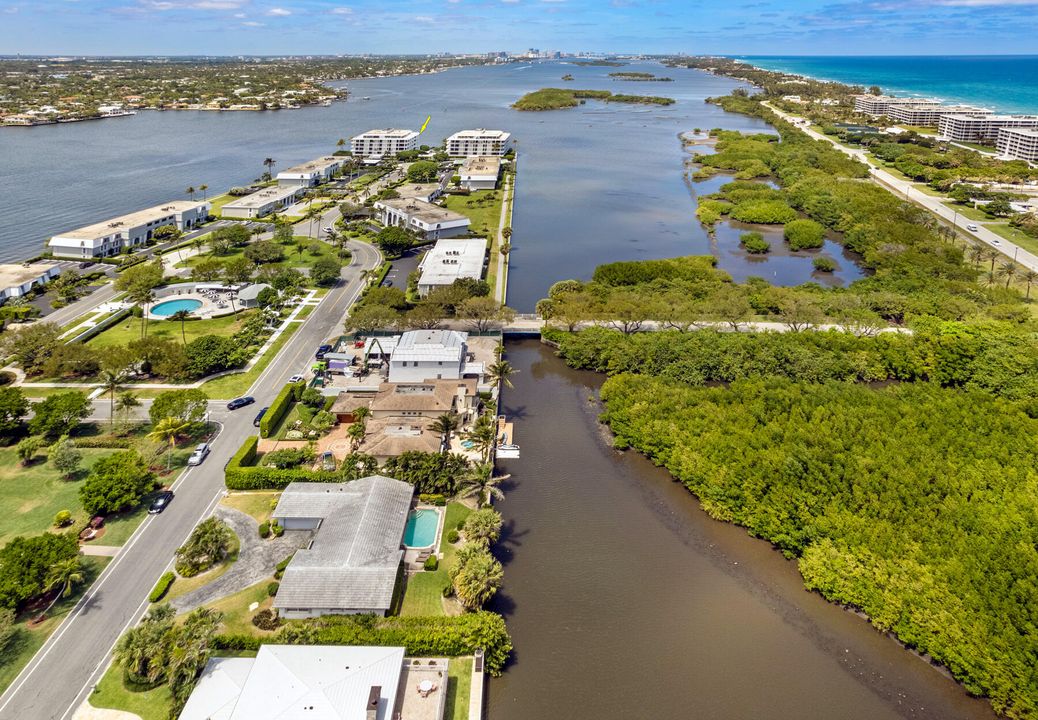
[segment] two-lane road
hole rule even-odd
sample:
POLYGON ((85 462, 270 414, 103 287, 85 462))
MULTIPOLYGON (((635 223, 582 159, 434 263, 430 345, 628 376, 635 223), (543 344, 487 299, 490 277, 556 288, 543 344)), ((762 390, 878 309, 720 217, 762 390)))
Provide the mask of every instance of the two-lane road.
MULTIPOLYGON (((256 404, 231 413, 217 405, 210 418, 221 427, 212 444, 212 452, 202 465, 185 470, 174 484, 175 499, 163 514, 148 517, 40 651, 0 698, 0 718, 14 720, 62 720, 69 717, 85 699, 107 665, 110 651, 123 631, 145 612, 146 599, 158 577, 170 566, 175 549, 184 543, 194 526, 213 511, 224 491, 223 466, 251 433, 256 432, 252 422, 258 409, 269 404, 288 377, 307 368, 317 346, 327 338, 340 335, 345 314, 364 288, 363 271, 376 268, 382 257, 370 244, 350 243, 354 261, 343 270, 341 280, 254 383, 249 393, 256 398, 256 404)), ((107 404, 95 403, 95 412, 105 418, 107 404)))

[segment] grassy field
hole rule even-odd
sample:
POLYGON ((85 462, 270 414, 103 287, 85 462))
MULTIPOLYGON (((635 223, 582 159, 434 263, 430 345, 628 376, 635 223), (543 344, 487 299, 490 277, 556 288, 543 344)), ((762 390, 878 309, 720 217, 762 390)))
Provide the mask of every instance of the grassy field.
POLYGON ((447 542, 447 534, 468 516, 472 509, 460 503, 450 503, 446 509, 446 516, 441 536, 440 551, 443 555, 437 571, 417 573, 409 578, 400 612, 401 616, 432 616, 445 614, 442 601, 442 590, 449 582, 448 569, 454 561, 457 546, 447 542))
POLYGON ((1038 254, 1038 238, 1033 238, 1017 228, 1011 226, 1005 222, 992 222, 984 226, 1001 237, 1010 241, 1031 253, 1038 254))
POLYGON ((213 197, 208 200, 211 206, 211 214, 219 216, 224 205, 238 198, 236 198, 227 193, 213 197))
POLYGON ((122 665, 113 662, 88 698, 91 705, 96 708, 120 710, 138 715, 143 720, 168 720, 172 700, 168 686, 164 684, 151 690, 140 692, 130 691, 124 685, 122 679, 122 665))
MULTIPOLYGON (((265 264, 261 267, 308 269, 319 259, 327 257, 337 258, 337 250, 327 242, 304 236, 294 236, 292 242, 282 244, 284 259, 279 262, 265 264), (297 241, 303 241, 303 252, 299 252, 297 241)), ((194 256, 184 261, 180 266, 193 268, 204 258, 214 258, 224 263, 235 258, 244 256, 244 248, 235 248, 222 255, 208 253, 194 256)), ((315 230, 317 225, 315 220, 314 224, 315 230)))
MULTIPOLYGON (((187 342, 204 335, 214 335, 228 337, 240 330, 245 320, 258 311, 254 310, 247 310, 231 315, 205 320, 188 321, 183 324, 183 336, 181 330, 181 322, 172 320, 147 320, 147 336, 182 342, 186 336, 187 342)), ((87 344, 94 347, 105 347, 115 345, 125 345, 141 337, 141 319, 130 317, 89 340, 87 344)))
POLYGON ((275 632, 261 630, 251 623, 251 617, 258 611, 272 607, 273 599, 268 595, 267 587, 273 578, 262 581, 235 594, 214 602, 206 606, 223 614, 220 632, 233 634, 240 633, 268 637, 275 632), (249 606, 253 603, 259 603, 259 607, 254 611, 250 611, 249 606))
POLYGON ((86 568, 85 581, 70 597, 58 601, 44 622, 30 629, 25 623, 30 619, 29 614, 24 614, 17 619, 18 632, 5 651, 0 666, 0 693, 4 692, 57 628, 111 559, 112 558, 88 556, 82 559, 86 568))
POLYGON ((271 504, 280 497, 280 493, 273 491, 259 491, 255 492, 232 492, 222 500, 221 504, 247 514, 260 523, 269 519, 272 511, 271 504))
POLYGON ((454 658, 449 661, 447 694, 445 705, 444 717, 448 720, 467 720, 469 716, 469 705, 471 693, 471 683, 474 658, 466 657, 461 658, 454 658))
POLYGON ((990 221, 990 217, 982 211, 969 205, 963 205, 952 202, 943 203, 952 211, 958 212, 960 221, 964 219, 981 222, 990 221))
POLYGON ((489 237, 491 233, 496 233, 499 225, 503 195, 503 189, 476 191, 468 195, 445 195, 446 208, 468 217, 471 223, 470 227, 472 231, 489 237))
POLYGON ((230 399, 244 394, 252 385, 301 325, 301 323, 292 323, 287 328, 252 368, 245 372, 226 375, 204 383, 201 388, 211 399, 230 399))

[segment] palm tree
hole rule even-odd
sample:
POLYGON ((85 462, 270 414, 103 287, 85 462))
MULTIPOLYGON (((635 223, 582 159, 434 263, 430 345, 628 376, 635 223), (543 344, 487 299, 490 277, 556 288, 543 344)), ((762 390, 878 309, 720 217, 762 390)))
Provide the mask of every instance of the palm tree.
POLYGON ((337 142, 336 144, 339 149, 343 148, 347 143, 347 142, 344 138, 340 138, 337 142))
POLYGON ((115 659, 133 676, 153 683, 158 681, 165 672, 165 659, 168 648, 167 635, 173 629, 175 612, 168 603, 151 608, 140 624, 126 632, 117 645, 114 652, 115 659))
POLYGON ((513 387, 510 377, 517 372, 509 362, 505 360, 499 360, 487 366, 486 373, 486 378, 489 383, 493 385, 503 384, 509 388, 513 387))
POLYGON ((182 333, 182 340, 184 345, 186 346, 186 336, 184 324, 187 319, 191 317, 191 313, 186 310, 178 310, 167 318, 172 321, 180 321, 182 333))
POLYGON ((1012 280, 1015 278, 1018 272, 1018 266, 1012 260, 1004 262, 1000 265, 997 271, 997 275, 1006 279, 1006 289, 1008 289, 1012 280))
POLYGON ((462 437, 472 443, 474 447, 478 449, 484 463, 488 462, 496 444, 497 436, 497 419, 492 415, 488 413, 479 417, 473 426, 472 429, 462 434, 462 437))
POLYGON ((992 271, 988 271, 982 275, 981 282, 987 287, 991 287, 995 285, 998 281, 998 276, 992 271))
POLYGON ((446 453, 449 448, 449 440, 450 434, 458 429, 460 422, 460 418, 457 413, 451 411, 437 417, 426 429, 440 434, 442 439, 442 452, 446 453))
POLYGON ((985 255, 985 249, 978 245, 971 245, 967 254, 969 258, 975 266, 979 265, 980 261, 984 259, 985 255))
POLYGON ((366 431, 365 424, 362 422, 355 422, 347 428, 347 434, 351 440, 352 450, 355 452, 359 447, 363 441, 366 431))
POLYGON ((171 451, 175 446, 177 438, 189 429, 190 423, 178 417, 167 417, 158 422, 153 429, 147 436, 147 438, 167 443, 167 470, 171 468, 171 451))
POLYGON ((121 416, 127 416, 132 409, 141 405, 140 400, 131 392, 123 392, 118 395, 116 406, 116 412, 121 416))
POLYGON ((267 173, 269 177, 273 178, 273 169, 276 165, 276 160, 270 157, 264 158, 263 164, 267 169, 267 173))
POLYGON ((504 492, 497 486, 511 475, 494 476, 494 466, 490 463, 479 463, 472 467, 461 479, 459 491, 459 498, 476 497, 476 508, 480 508, 492 500, 500 500, 504 498, 504 492))
POLYGON ((1000 252, 992 248, 986 249, 986 258, 991 261, 990 271, 994 272, 996 260, 1000 257, 1000 252))
POLYGON ((189 199, 193 199, 194 194, 196 193, 196 189, 192 186, 189 186, 184 192, 188 195, 189 199))
POLYGON ((501 234, 503 238, 507 241, 509 240, 513 232, 511 227, 506 226, 506 227, 502 229, 501 234))
POLYGON ((511 250, 511 246, 510 242, 506 241, 500 245, 499 250, 500 254, 507 257, 511 250))
POLYGON ((1025 300, 1029 300, 1030 291, 1032 284, 1038 281, 1038 273, 1034 270, 1028 269, 1021 275, 1021 279, 1026 283, 1026 287, 1025 300))
POLYGON ((201 184, 198 189, 203 193, 203 200, 207 200, 207 196, 206 192, 209 186, 206 184, 201 184))
POLYGON ((116 394, 127 377, 125 369, 117 370, 109 368, 101 368, 99 372, 101 380, 101 386, 110 396, 110 424, 114 424, 115 418, 115 404, 116 394))
POLYGON ((173 699, 173 712, 171 716, 176 716, 183 708, 195 685, 195 681, 208 662, 210 655, 212 637, 222 617, 222 613, 206 608, 198 608, 190 614, 176 635, 176 640, 168 650, 168 658, 165 671, 169 681, 169 686, 173 699))
POLYGON ((45 583, 47 590, 51 592, 57 591, 42 615, 46 615, 52 608, 59 598, 68 598, 75 586, 83 582, 85 578, 80 558, 77 556, 60 561, 48 568, 45 583))
POLYGON ((500 587, 503 579, 503 570, 501 564, 488 551, 482 550, 473 554, 458 570, 454 575, 452 581, 457 597, 468 610, 476 610, 483 606, 497 591, 500 587))

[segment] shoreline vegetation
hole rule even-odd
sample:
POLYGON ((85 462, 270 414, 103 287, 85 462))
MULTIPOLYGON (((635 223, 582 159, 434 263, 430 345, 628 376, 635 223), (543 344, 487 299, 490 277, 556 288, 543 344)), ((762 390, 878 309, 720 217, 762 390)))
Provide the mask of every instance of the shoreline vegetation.
POLYGON ((347 98, 347 90, 330 87, 329 82, 361 78, 426 74, 464 65, 485 64, 486 60, 458 57, 386 57, 214 59, 206 60, 183 58, 143 58, 133 64, 106 58, 13 58, 0 60, 0 126, 21 127, 125 116, 144 109, 171 110, 263 111, 326 104, 347 98))
POLYGON ((554 88, 542 88, 542 89, 528 93, 517 100, 511 107, 517 110, 524 111, 546 111, 576 107, 589 99, 618 103, 658 105, 665 106, 674 104, 675 100, 671 98, 656 96, 617 94, 604 90, 589 90, 554 88))
POLYGON ((716 519, 741 525, 797 562, 806 588, 857 613, 954 677, 971 694, 986 697, 999 715, 1031 718, 1038 709, 1038 677, 1034 673, 1038 562, 1035 477, 1029 459, 1038 427, 1038 330, 1028 292, 1012 282, 1016 270, 970 253, 933 215, 865 180, 868 168, 782 119, 746 91, 708 101, 772 124, 777 135, 714 130, 716 154, 695 156, 702 175, 732 176, 696 213, 706 226, 726 215, 786 225, 785 242, 809 245, 823 229, 860 256, 871 274, 845 288, 776 287, 757 277, 740 284, 716 269, 714 257, 612 263, 597 267, 591 281, 557 282, 537 308, 550 326, 543 334, 570 366, 606 373, 603 420, 611 429, 617 449, 635 448, 674 474, 716 519), (762 319, 782 324, 787 332, 754 332, 746 323, 762 319), (638 332, 649 319, 662 325, 658 332, 638 332), (576 330, 590 320, 600 326, 576 330))
POLYGON ((673 79, 669 77, 658 77, 652 73, 642 72, 613 72, 608 75, 615 80, 628 81, 653 82, 673 82, 673 79))

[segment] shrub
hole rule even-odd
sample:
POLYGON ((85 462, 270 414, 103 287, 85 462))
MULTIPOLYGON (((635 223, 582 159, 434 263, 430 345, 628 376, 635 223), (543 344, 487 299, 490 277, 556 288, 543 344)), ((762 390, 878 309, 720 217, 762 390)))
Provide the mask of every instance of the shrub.
POLYGON ((440 506, 446 505, 446 498, 443 494, 437 493, 420 493, 419 498, 420 502, 440 506))
POLYGON ((263 522, 258 525, 258 531, 259 537, 265 539, 270 536, 270 524, 267 520, 263 522))
POLYGON ((830 258, 824 257, 818 257, 813 260, 813 266, 816 271, 830 273, 835 271, 837 267, 836 262, 830 258))
POLYGON ((285 448, 272 451, 264 455, 261 461, 263 465, 281 468, 296 467, 302 464, 313 460, 313 455, 312 451, 306 448, 285 448))
POLYGON ((447 534, 447 541, 452 544, 457 543, 460 538, 459 531, 455 529, 451 529, 447 534))
POLYGON ((167 571, 162 575, 149 595, 149 602, 153 603, 157 603, 166 595, 176 576, 172 571, 167 571))
POLYGON ((281 537, 284 533, 284 527, 279 524, 271 523, 270 528, 272 534, 276 537, 281 537))
POLYGON ((185 544, 176 550, 176 571, 184 577, 190 577, 209 569, 215 564, 223 561, 230 551, 234 538, 234 534, 230 527, 217 517, 210 517, 196 526, 185 544))
POLYGON ((456 529, 459 531, 463 530, 465 525, 465 520, 463 519, 458 521, 456 525, 456 529))
POLYGON ((783 224, 791 222, 797 218, 797 212, 784 202, 775 200, 751 201, 739 203, 733 206, 729 214, 732 219, 747 223, 766 224, 783 224))
POLYGON ((269 609, 265 609, 257 613, 252 617, 251 621, 253 625, 262 630, 271 631, 275 630, 282 624, 275 612, 269 609))
POLYGON ((426 559, 423 566, 425 571, 436 571, 438 567, 438 558, 434 555, 432 555, 426 559))
POLYGON ((267 587, 267 592, 268 596, 273 597, 276 595, 279 589, 279 583, 275 581, 268 584, 267 587))
POLYGON ((824 242, 824 227, 816 221, 808 219, 796 219, 785 223, 784 236, 792 250, 811 249, 822 247, 824 242))
POLYGON ((72 522, 72 515, 70 511, 66 510, 62 510, 55 514, 53 524, 57 527, 64 527, 72 522))
POLYGON ((261 420, 259 428, 261 437, 268 438, 273 430, 280 422, 288 410, 292 400, 298 397, 297 392, 301 393, 305 385, 304 381, 284 386, 271 404, 261 420))
POLYGON ((278 563, 275 567, 274 577, 279 580, 282 576, 284 571, 288 566, 293 556, 289 556, 289 557, 278 563))
POLYGON ((80 498, 84 508, 90 514, 105 514, 124 510, 139 505, 147 493, 154 489, 156 482, 156 475, 148 469, 148 465, 136 451, 129 450, 115 453, 99 460, 95 463, 88 478, 80 488, 80 498))
POLYGON ((758 232, 749 232, 743 234, 740 238, 740 244, 748 254, 764 254, 770 252, 770 242, 766 240, 762 234, 758 232))

